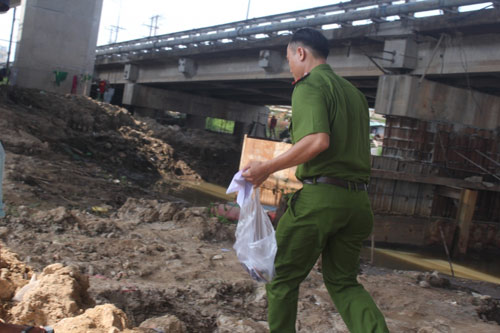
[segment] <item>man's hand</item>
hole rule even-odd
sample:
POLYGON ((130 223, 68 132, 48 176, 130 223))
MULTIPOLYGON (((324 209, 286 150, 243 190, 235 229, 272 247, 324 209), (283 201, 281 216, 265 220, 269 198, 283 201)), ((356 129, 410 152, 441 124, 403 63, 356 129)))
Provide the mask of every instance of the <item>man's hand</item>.
POLYGON ((246 181, 253 183, 254 187, 258 187, 269 177, 271 173, 268 166, 266 162, 251 161, 243 168, 244 172, 242 174, 246 181))

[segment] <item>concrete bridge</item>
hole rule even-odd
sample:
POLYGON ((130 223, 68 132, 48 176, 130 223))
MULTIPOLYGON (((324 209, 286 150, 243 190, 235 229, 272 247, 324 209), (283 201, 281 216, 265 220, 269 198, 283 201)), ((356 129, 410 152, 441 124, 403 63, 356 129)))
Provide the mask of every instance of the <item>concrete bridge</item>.
MULTIPOLYGON (((301 27, 321 28, 331 44, 329 63, 339 75, 344 76, 364 92, 371 106, 376 106, 377 112, 405 114, 396 99, 419 94, 412 84, 416 82, 419 89, 426 87, 427 97, 436 95, 428 91, 445 91, 450 101, 470 90, 477 91, 476 100, 486 94, 500 96, 500 58, 497 53, 500 46, 500 11, 497 0, 490 4, 475 0, 377 1, 354 0, 349 2, 221 25, 102 46, 97 49, 95 69, 97 76, 116 86, 123 103, 137 107, 164 110, 173 110, 189 114, 194 122, 203 123, 203 116, 219 117, 246 123, 256 120, 264 105, 290 104, 292 78, 285 58, 286 44, 292 31, 301 27), (462 11, 469 5, 483 3, 474 11, 462 11), (432 9, 440 14, 432 16, 421 16, 432 9)), ((460 110, 437 110, 449 117, 448 112, 461 114, 460 110)), ((500 125, 488 119, 488 127, 500 125)))

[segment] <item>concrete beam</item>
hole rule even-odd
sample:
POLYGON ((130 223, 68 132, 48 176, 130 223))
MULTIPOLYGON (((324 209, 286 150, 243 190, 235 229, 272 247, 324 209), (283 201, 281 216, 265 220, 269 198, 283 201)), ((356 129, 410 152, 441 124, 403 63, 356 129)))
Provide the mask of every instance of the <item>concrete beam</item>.
POLYGON ((419 44, 418 53, 418 63, 417 68, 411 73, 419 75, 425 73, 429 75, 433 75, 485 73, 500 72, 500 59, 498 56, 498 50, 500 43, 500 34, 491 34, 469 35, 465 36, 460 34, 452 35, 445 35, 443 41, 439 47, 434 57, 432 57, 438 40, 423 42, 419 44))
POLYGON ((458 88, 427 80, 420 81, 419 77, 407 75, 384 75, 379 78, 375 107, 376 113, 387 115, 408 117, 431 121, 440 121, 466 125, 478 128, 493 130, 500 126, 500 97, 486 94, 466 89, 458 88))
POLYGON ((267 115, 269 111, 266 107, 252 105, 212 98, 159 89, 138 84, 129 83, 125 85, 123 100, 123 104, 139 107, 180 112, 191 115, 200 116, 207 116, 224 119, 242 122, 247 124, 259 121, 259 116, 263 114, 267 115))
MULTIPOLYGON (((497 55, 497 50, 500 43, 500 34, 482 34, 469 36, 453 35, 445 35, 442 42, 436 50, 437 40, 427 38, 414 43, 413 38, 408 38, 386 42, 384 51, 384 43, 372 41, 361 46, 346 44, 337 44, 330 49, 330 55, 327 61, 338 74, 344 77, 377 77, 383 73, 368 58, 372 57, 381 67, 390 68, 397 67, 411 69, 411 74, 419 75, 423 74, 444 76, 468 73, 473 74, 483 74, 500 73, 500 59, 497 55), (393 45, 398 42, 404 43, 398 49, 393 45), (395 51, 395 55, 388 54, 395 51), (405 57, 400 56, 405 53, 405 57)), ((261 80, 272 79, 290 79, 289 67, 285 58, 285 48, 272 51, 273 62, 272 71, 262 67, 263 62, 259 60, 259 50, 249 50, 245 52, 233 52, 222 53, 217 57, 199 55, 196 59, 196 72, 191 75, 186 75, 179 71, 179 58, 164 58, 160 61, 140 62, 136 63, 139 69, 137 83, 213 81, 257 79, 261 80)), ((119 84, 126 83, 123 73, 123 65, 118 64, 113 67, 103 66, 97 67, 96 71, 99 77, 107 79, 113 84, 119 84)))
MULTIPOLYGON (((292 79, 286 59, 286 48, 271 52, 272 60, 268 68, 262 67, 267 63, 260 58, 260 50, 254 50, 242 53, 232 53, 222 54, 218 57, 196 57, 196 73, 190 77, 179 71, 179 63, 177 58, 141 63, 135 63, 139 71, 136 83, 151 83, 184 82, 241 80, 292 79)), ((364 46, 362 50, 344 45, 339 45, 331 49, 328 62, 339 75, 346 77, 369 77, 378 76, 383 73, 369 60, 365 53, 382 56, 384 44, 380 43, 372 43, 364 46)), ((96 73, 100 78, 109 80, 113 84, 122 84, 126 83, 123 72, 124 64, 119 67, 96 67, 96 73)))

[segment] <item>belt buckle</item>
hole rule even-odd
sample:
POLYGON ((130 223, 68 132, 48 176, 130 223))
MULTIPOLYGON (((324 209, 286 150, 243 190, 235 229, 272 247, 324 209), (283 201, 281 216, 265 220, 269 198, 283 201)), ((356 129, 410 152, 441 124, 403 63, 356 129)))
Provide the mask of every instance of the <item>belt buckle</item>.
POLYGON ((359 191, 358 187, 358 183, 354 182, 350 182, 349 180, 348 184, 349 182, 349 188, 354 188, 354 189, 356 192, 359 191))
POLYGON ((365 183, 361 183, 353 182, 348 181, 348 187, 349 189, 353 189, 357 192, 358 191, 363 191, 361 190, 367 191, 367 185, 365 183))
POLYGON ((314 185, 315 183, 315 179, 313 178, 307 178, 303 180, 302 183, 305 184, 310 185, 314 185))
POLYGON ((305 184, 312 185, 316 185, 317 183, 317 178, 319 177, 312 177, 304 179, 303 183, 305 184))

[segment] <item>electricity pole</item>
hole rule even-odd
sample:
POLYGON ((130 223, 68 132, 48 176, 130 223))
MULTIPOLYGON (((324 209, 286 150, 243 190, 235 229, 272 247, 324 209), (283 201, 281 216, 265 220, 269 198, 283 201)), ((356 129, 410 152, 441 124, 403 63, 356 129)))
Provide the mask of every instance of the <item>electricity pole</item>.
POLYGON ((124 30, 126 29, 117 25, 112 25, 108 27, 110 28, 106 28, 110 31, 110 35, 108 43, 110 44, 115 43, 117 42, 118 38, 118 34, 120 30, 124 30), (113 32, 115 36, 113 37, 113 32))
POLYGON ((249 15, 251 0, 248 0, 248 3, 246 16, 246 20, 248 20, 249 16, 249 15))
POLYGON ((150 17, 151 22, 150 25, 144 25, 150 28, 149 35, 149 37, 154 36, 156 36, 157 32, 158 28, 159 30, 158 21, 161 16, 160 15, 157 15, 150 17))
POLYGON ((13 34, 15 24, 16 12, 16 7, 14 7, 13 14, 12 24, 11 29, 9 43, 7 59, 6 66, 6 70, 7 80, 6 84, 8 85, 9 84, 10 76, 10 57, 12 44, 13 34))

